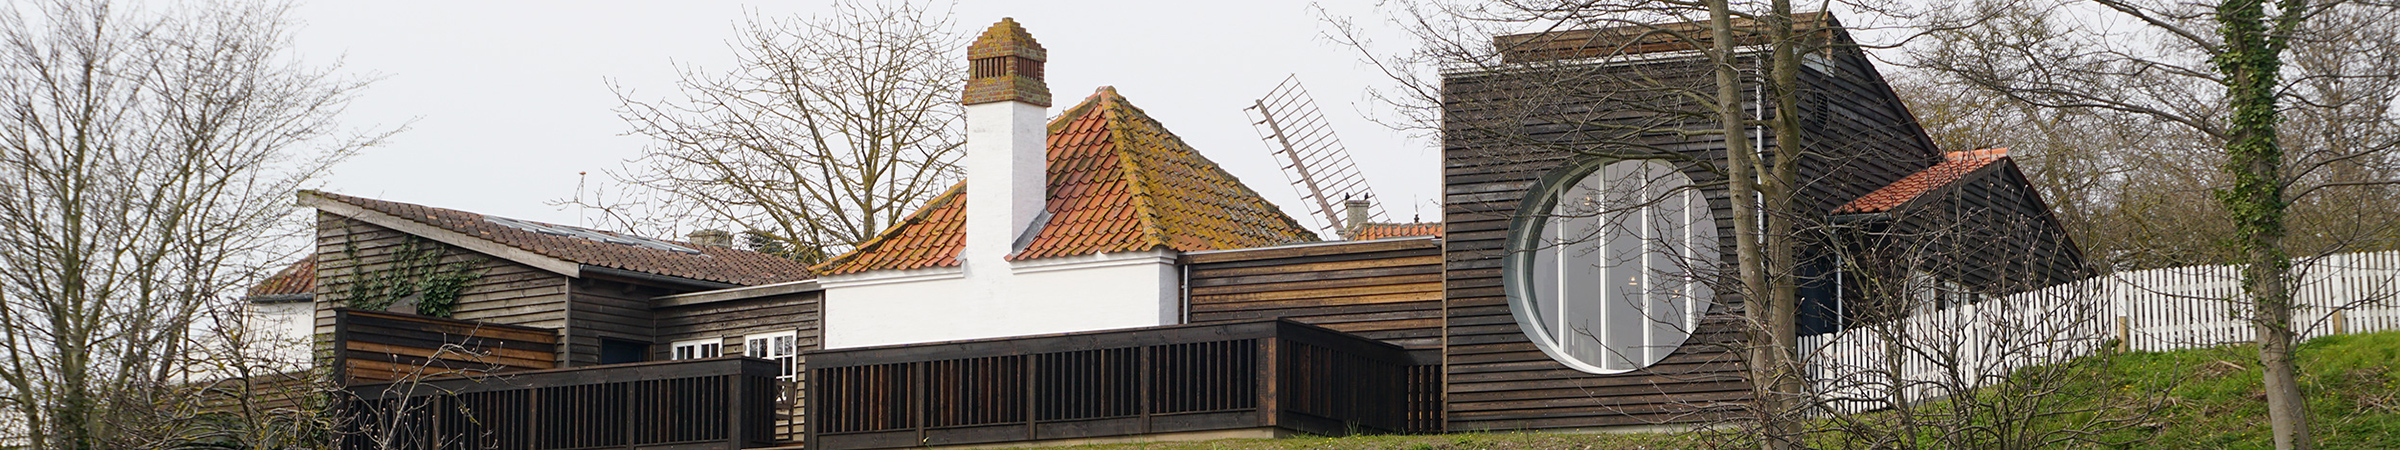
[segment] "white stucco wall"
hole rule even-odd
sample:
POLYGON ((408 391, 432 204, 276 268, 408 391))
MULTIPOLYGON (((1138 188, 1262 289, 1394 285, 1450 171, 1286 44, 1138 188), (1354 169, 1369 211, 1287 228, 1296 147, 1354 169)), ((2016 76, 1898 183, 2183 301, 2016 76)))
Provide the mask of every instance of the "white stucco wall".
POLYGON ((1181 275, 1171 251, 1090 255, 1006 263, 1005 270, 980 270, 971 260, 966 267, 832 276, 819 279, 826 292, 823 304, 824 348, 841 348, 1016 336, 1177 324, 1181 319, 1181 275))
POLYGON ((1046 120, 1044 107, 1016 101, 966 105, 967 134, 961 163, 966 171, 965 214, 965 246, 960 256, 962 261, 998 260, 1015 251, 1014 244, 1029 226, 1036 224, 1047 203, 1046 120))
POLYGON ((250 310, 246 322, 250 334, 246 337, 249 345, 248 354, 258 358, 268 358, 279 367, 290 369, 305 368, 312 364, 311 351, 314 330, 315 304, 309 301, 262 303, 247 303, 250 310))

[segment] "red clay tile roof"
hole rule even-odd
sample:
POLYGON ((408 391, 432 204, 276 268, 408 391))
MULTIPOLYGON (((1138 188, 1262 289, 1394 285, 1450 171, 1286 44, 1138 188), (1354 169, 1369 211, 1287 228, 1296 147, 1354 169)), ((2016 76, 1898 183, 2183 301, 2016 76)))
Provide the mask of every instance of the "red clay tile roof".
MULTIPOLYGON (((1186 251, 1251 248, 1317 240, 1314 234, 1165 129, 1110 88, 1104 88, 1052 121, 1047 128, 1048 220, 1012 261, 1112 252, 1143 251, 1161 248, 1186 251)), ((826 275, 958 265, 955 257, 963 243, 963 185, 938 200, 857 249, 814 268, 826 275)))
POLYGON ((849 253, 840 256, 814 269, 826 274, 851 273, 876 270, 902 270, 959 266, 957 256, 965 243, 963 229, 965 222, 965 185, 962 181, 923 207, 849 253))
POLYGON ((1950 184, 1992 163, 2007 157, 2007 148, 1946 153, 1946 161, 1910 175, 1833 210, 1832 214, 1871 213, 1884 212, 1903 205, 1924 194, 1950 184))
MULTIPOLYGON (((746 250, 652 239, 698 251, 690 253, 600 241, 588 238, 541 233, 489 220, 483 214, 311 191, 306 194, 433 226, 573 263, 667 276, 742 285, 759 285, 810 279, 814 277, 805 266, 793 260, 746 250)), ((584 231, 603 235, 644 239, 624 234, 528 221, 516 220, 542 226, 584 231)))
POLYGON ((1364 228, 1357 231, 1350 239, 1359 241, 1398 237, 1421 236, 1441 237, 1443 233, 1442 223, 1367 223, 1364 228))
POLYGON ((316 260, 313 254, 304 257, 250 288, 246 293, 246 297, 262 297, 285 296, 312 294, 316 283, 316 260))

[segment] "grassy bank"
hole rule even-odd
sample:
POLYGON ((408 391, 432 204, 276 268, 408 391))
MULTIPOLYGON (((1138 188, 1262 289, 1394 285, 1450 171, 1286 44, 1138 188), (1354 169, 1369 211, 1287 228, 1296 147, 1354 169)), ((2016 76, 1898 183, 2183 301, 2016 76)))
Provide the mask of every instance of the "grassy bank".
MULTIPOLYGON (((2229 346, 2206 349, 2118 355, 2077 362, 2094 365, 2094 384, 2076 389, 2091 395, 2068 402, 2076 406, 2157 405, 2156 414, 2139 425, 2102 435, 2103 441, 2136 442, 2129 449, 2272 449, 2253 346, 2229 346)), ((2400 449, 2400 331, 2321 338, 2300 347, 2302 381, 2322 449, 2400 449)), ((1530 433, 1473 433, 1424 436, 1374 436, 1103 445, 1068 448, 1095 450, 1279 450, 1322 449, 1465 450, 1474 449, 1673 449, 1713 447, 1691 437, 1653 434, 1581 435, 1530 433)))
MULTIPOLYGON (((2151 426, 2118 432, 2117 439, 2149 438, 2141 448, 2272 448, 2255 349, 2249 346, 2230 346, 2221 348, 2122 355, 2112 363, 2113 374, 2125 382, 2123 390, 2167 391, 2168 406, 2151 426)), ((2400 331, 2320 338, 2300 346, 2301 380, 2321 449, 2400 449, 2400 331)))

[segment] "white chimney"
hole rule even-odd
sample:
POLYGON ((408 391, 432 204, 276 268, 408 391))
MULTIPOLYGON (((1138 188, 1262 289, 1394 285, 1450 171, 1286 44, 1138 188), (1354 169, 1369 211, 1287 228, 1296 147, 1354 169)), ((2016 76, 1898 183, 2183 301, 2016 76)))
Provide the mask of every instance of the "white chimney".
POLYGON ((963 160, 966 167, 966 241, 960 258, 972 272, 980 261, 993 261, 988 265, 1003 266, 1002 258, 1013 251, 1013 244, 1041 213, 1047 201, 1045 113, 1052 100, 1041 75, 1047 52, 1014 20, 1006 18, 988 28, 969 48, 970 76, 963 95, 968 129, 963 160))

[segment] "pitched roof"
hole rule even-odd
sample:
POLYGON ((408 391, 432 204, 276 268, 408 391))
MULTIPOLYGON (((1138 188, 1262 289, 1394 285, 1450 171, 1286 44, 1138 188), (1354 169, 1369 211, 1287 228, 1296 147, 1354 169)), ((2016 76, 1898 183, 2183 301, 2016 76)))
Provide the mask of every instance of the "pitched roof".
POLYGON ((1903 205, 1925 194, 1958 181, 1982 168, 2007 157, 2007 148, 1947 153, 1945 161, 1896 181, 1833 210, 1832 214, 1872 213, 1885 212, 1903 205))
MULTIPOLYGON (((1706 22, 1694 21, 1628 25, 1598 28, 1563 30, 1496 36, 1493 43, 1505 62, 1513 63, 1696 50, 1703 46, 1713 45, 1713 38, 1706 22)), ((1832 38, 1842 28, 1831 14, 1820 12, 1795 13, 1792 18, 1795 31, 1814 39, 1832 38)), ((1756 45, 1769 42, 1765 27, 1753 18, 1733 18, 1734 37, 1738 45, 1756 45)))
MULTIPOLYGON (((1132 105, 1112 88, 1105 87, 1052 121, 1047 128, 1048 219, 1012 261, 1112 252, 1143 251, 1162 248, 1186 252, 1259 247, 1317 240, 1314 234, 1165 129, 1163 125, 1132 105)), ((956 257, 963 244, 963 184, 854 250, 814 268, 827 275, 959 265, 956 257)))
POLYGON ((262 300, 267 300, 276 297, 286 297, 312 294, 316 283, 316 257, 312 254, 298 260, 247 290, 245 297, 262 300))
POLYGON ((797 261, 753 251, 640 237, 607 231, 490 216, 469 212, 305 190, 302 195, 315 197, 445 230, 574 264, 737 285, 757 285, 810 279, 815 276, 797 261))
POLYGON ((902 270, 958 266, 957 255, 964 245, 965 203, 965 185, 962 181, 874 238, 858 246, 856 250, 839 256, 812 269, 825 274, 837 274, 879 270, 902 270))
POLYGON ((1441 237, 1443 233, 1442 223, 1374 223, 1370 222, 1353 234, 1349 239, 1358 241, 1411 236, 1426 236, 1441 237))

